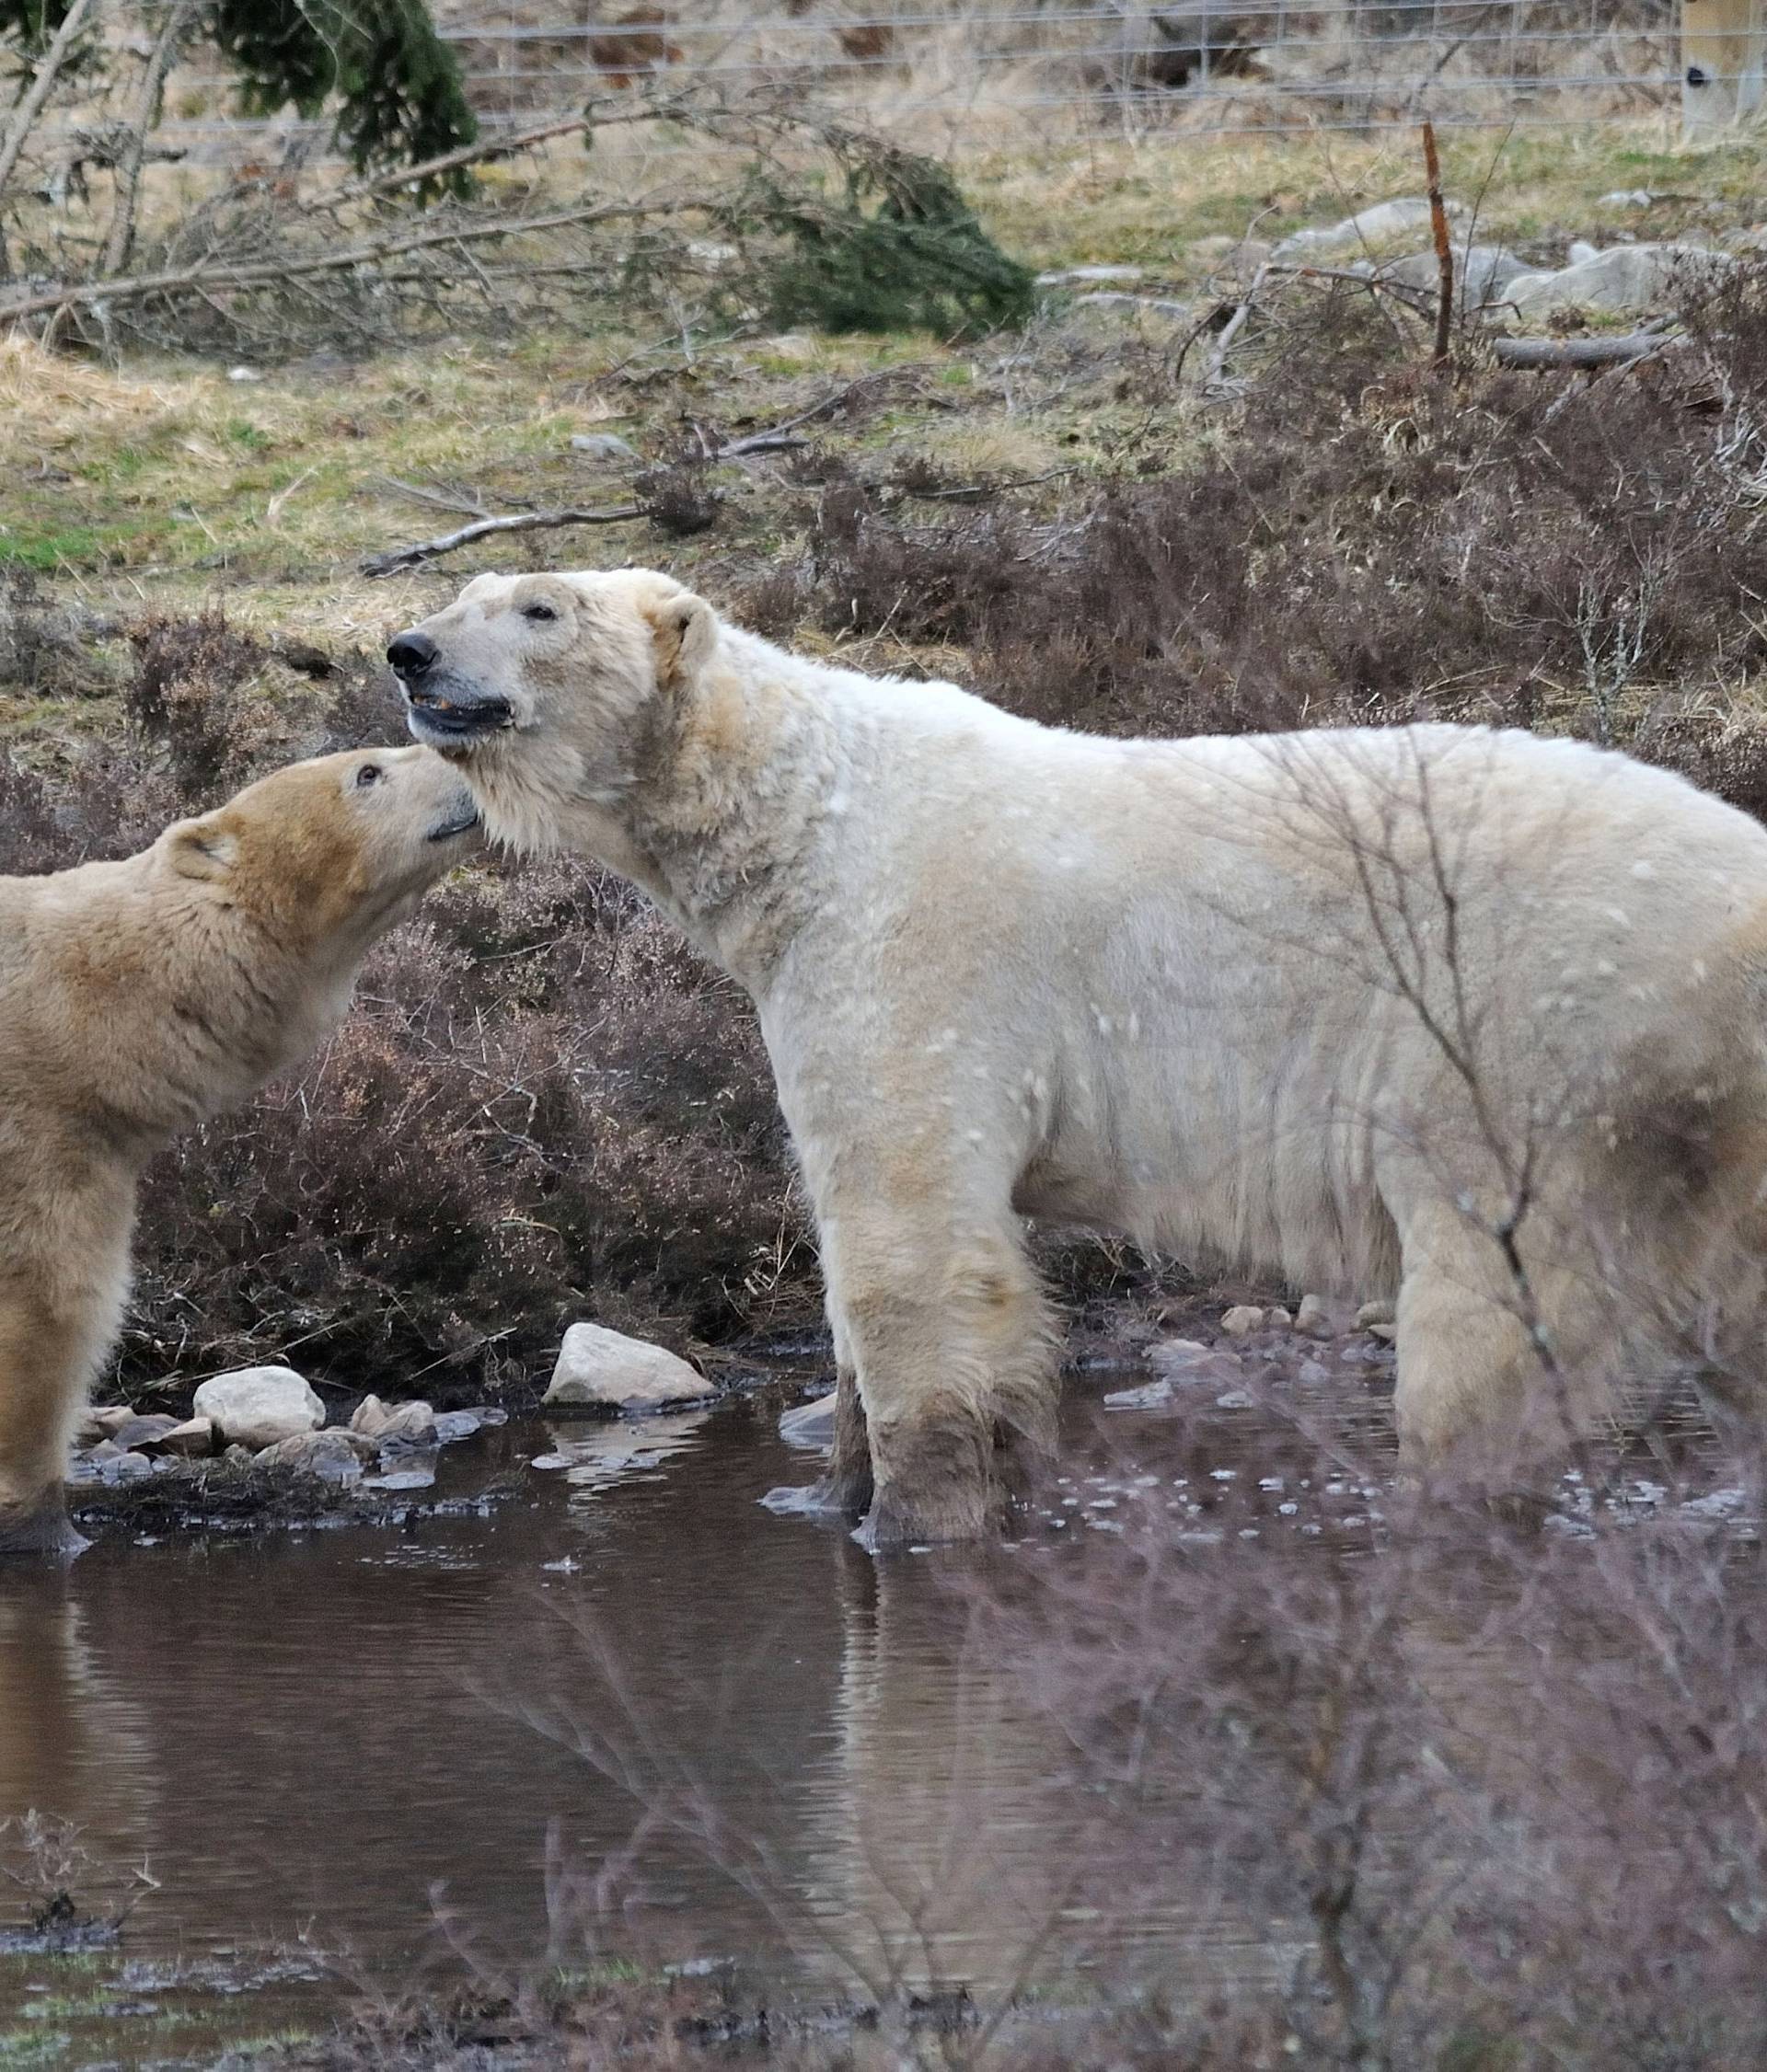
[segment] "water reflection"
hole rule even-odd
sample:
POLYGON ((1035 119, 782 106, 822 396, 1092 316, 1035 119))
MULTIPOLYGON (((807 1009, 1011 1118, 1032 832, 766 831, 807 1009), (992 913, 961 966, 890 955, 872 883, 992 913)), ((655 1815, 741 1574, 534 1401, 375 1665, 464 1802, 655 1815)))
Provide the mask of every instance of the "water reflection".
MULTIPOLYGON (((442 1494, 490 1491, 491 1504, 395 1531, 331 1530, 260 1539, 99 1545, 65 1577, 0 1578, 0 1813, 34 1807, 81 1822, 94 1848, 151 1864, 161 1884, 133 1919, 131 1950, 147 1957, 306 1935, 395 1974, 433 1941, 438 1906, 514 1961, 580 1951, 586 1905, 614 1914, 617 1936, 660 1961, 765 1952, 825 1979, 1014 1982, 1031 1963, 1082 1961, 1093 1928, 1069 1903, 1089 1811, 1061 1789, 1064 1752, 1007 1663, 977 1640, 959 1580, 977 1562, 1052 1558, 971 1551, 875 1564, 839 1533, 770 1516, 757 1499, 808 1472, 761 1414, 743 1405, 608 1427, 509 1428, 444 1456, 442 1494)), ((1136 1934, 1203 1936, 1175 1907, 1136 1934)))

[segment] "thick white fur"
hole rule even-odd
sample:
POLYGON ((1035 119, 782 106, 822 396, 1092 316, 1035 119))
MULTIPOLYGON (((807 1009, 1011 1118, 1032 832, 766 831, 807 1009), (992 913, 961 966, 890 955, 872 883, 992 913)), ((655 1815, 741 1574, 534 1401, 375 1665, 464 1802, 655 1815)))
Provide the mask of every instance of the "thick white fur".
POLYGON ((1185 1257, 1204 1252, 1280 1274, 1293 1286, 1397 1293, 1401 1439, 1419 1468, 1560 1431, 1638 1350, 1723 1360, 1715 1294, 1752 1327, 1767 1149, 1767 832, 1679 778, 1579 743, 1444 727, 1157 742, 1078 737, 1018 719, 950 685, 873 678, 787 651, 729 625, 664 576, 634 572, 479 579, 420 629, 439 646, 437 684, 450 697, 506 699, 510 724, 452 748, 492 834, 522 849, 581 849, 631 877, 754 996, 817 1218, 847 1404, 832 1498, 872 1510, 880 1543, 979 1528, 1014 1444, 1050 1439, 1052 1340, 1021 1237, 1020 1213, 1084 1220, 1185 1257))

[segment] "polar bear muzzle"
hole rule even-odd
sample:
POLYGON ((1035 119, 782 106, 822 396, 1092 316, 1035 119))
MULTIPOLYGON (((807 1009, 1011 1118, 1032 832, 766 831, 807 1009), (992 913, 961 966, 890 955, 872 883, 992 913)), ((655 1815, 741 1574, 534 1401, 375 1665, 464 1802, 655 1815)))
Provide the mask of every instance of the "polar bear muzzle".
POLYGON ((408 728, 417 741, 440 749, 452 746, 511 726, 514 715, 509 700, 479 690, 452 670, 438 667, 441 653, 434 641, 420 631, 410 631, 398 636, 387 649, 387 658, 398 682, 406 704, 408 728))

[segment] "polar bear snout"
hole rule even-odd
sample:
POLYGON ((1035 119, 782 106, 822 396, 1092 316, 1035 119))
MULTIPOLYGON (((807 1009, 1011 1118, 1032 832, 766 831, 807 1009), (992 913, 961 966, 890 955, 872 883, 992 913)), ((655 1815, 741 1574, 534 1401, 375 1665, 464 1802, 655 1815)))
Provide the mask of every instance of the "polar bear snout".
POLYGON ((439 658, 439 650, 433 639, 420 631, 411 630, 396 637, 387 648, 387 660, 400 681, 406 684, 428 672, 439 658))
POLYGON ((386 653, 402 692, 409 731, 421 743, 441 749, 458 749, 463 743, 513 725, 514 712, 510 699, 489 691, 447 662, 437 641, 418 628, 400 633, 388 646, 386 653))

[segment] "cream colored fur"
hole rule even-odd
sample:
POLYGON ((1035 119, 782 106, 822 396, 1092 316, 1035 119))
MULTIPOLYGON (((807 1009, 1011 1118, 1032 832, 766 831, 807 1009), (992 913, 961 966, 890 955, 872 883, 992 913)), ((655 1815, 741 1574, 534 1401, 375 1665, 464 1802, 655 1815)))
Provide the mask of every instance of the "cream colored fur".
POLYGON ((331 755, 277 771, 213 813, 170 826, 147 851, 123 861, 93 863, 50 876, 0 879, 0 1551, 75 1548, 61 1508, 68 1434, 89 1381, 116 1335, 126 1291, 136 1175, 173 1135, 237 1103, 306 1053, 344 1015, 362 958, 379 935, 413 911, 425 890, 479 838, 466 789, 446 765, 422 748, 331 755))
POLYGON ((521 849, 575 848, 630 876, 755 997, 820 1231, 844 1404, 830 1502, 871 1507, 878 1544, 977 1531, 1022 1453, 1045 1450, 1053 1430, 1054 1341, 1018 1222, 1022 1213, 1086 1221, 1184 1257, 1204 1253, 1279 1274, 1292 1286, 1398 1295, 1398 1420, 1410 1465, 1477 1467, 1581 1429, 1606 1387, 1642 1358, 1706 1363, 1746 1398, 1751 1386, 1767 1145, 1767 832, 1674 777, 1571 742, 1445 727, 1158 742, 1088 739, 1021 721, 949 685, 872 678, 787 652, 733 627, 661 574, 483 576, 420 629, 437 655, 414 689, 413 729, 487 718, 444 746, 470 781, 491 835, 521 849))

